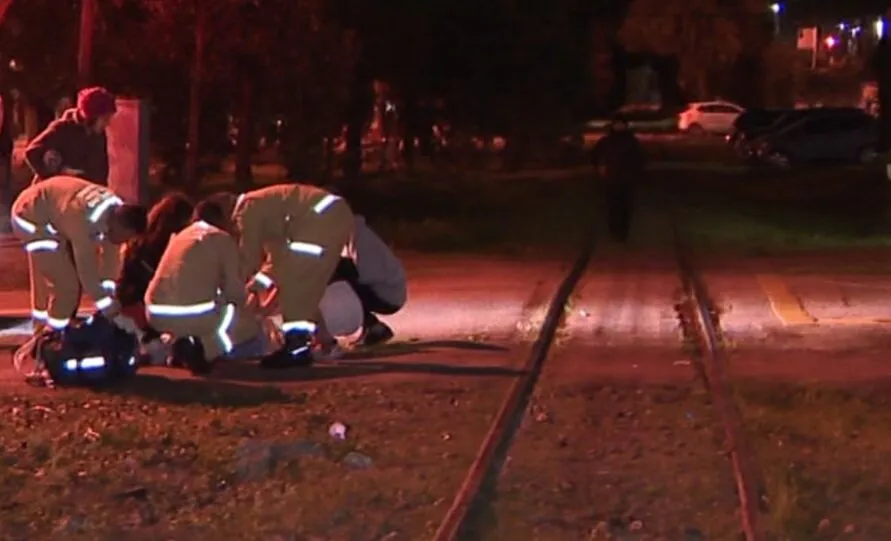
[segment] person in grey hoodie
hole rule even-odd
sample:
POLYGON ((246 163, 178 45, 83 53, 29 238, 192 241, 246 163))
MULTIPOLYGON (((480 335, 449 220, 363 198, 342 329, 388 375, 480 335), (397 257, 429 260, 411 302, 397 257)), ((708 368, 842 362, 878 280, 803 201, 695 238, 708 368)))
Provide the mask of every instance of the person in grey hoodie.
POLYGON ((388 342, 394 335, 393 330, 379 319, 377 315, 392 315, 403 307, 407 299, 407 285, 406 274, 401 262, 387 245, 368 225, 364 217, 357 215, 355 219, 355 232, 351 244, 346 248, 351 257, 342 257, 329 283, 329 288, 341 281, 348 284, 360 301, 362 310, 362 334, 358 343, 369 346, 388 342))

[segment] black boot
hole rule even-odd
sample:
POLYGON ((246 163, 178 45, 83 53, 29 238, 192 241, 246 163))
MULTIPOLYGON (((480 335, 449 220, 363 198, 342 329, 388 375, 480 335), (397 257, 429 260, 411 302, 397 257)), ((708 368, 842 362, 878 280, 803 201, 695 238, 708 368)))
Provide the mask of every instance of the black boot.
POLYGON ((391 328, 373 316, 363 326, 363 332, 360 341, 361 345, 366 346, 372 346, 382 344, 387 342, 393 338, 394 334, 391 328))
POLYGON ((183 366, 189 369, 192 374, 199 375, 209 374, 214 369, 214 362, 206 359, 205 352, 201 341, 193 337, 183 337, 175 340, 171 350, 170 366, 177 367, 183 366))
POLYGON ((312 351, 312 333, 296 330, 285 333, 284 338, 284 346, 277 351, 261 359, 260 366, 266 369, 284 369, 296 367, 306 367, 311 366, 313 362, 312 351))

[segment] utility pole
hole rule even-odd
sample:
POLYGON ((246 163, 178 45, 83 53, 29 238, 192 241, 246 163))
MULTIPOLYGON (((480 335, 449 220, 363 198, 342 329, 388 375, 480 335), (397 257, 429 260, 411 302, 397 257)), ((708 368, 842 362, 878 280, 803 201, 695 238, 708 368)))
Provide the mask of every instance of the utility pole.
POLYGON ((81 0, 79 44, 77 62, 77 80, 79 88, 84 88, 90 85, 92 77, 92 56, 96 0, 81 0))

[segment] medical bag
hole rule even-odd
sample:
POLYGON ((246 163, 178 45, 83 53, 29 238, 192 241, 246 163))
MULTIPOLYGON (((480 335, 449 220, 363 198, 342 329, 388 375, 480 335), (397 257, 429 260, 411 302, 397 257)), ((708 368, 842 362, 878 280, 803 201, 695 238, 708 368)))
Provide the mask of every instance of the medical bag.
POLYGON ((46 334, 38 339, 35 350, 36 356, 56 385, 96 385, 122 380, 136 373, 138 366, 138 341, 136 336, 118 327, 99 313, 88 318, 75 321, 61 334, 46 334))

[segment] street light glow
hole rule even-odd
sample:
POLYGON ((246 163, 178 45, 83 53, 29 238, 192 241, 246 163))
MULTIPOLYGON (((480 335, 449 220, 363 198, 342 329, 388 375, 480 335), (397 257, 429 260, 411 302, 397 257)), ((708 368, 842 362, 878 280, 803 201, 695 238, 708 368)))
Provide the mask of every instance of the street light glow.
POLYGON ((878 38, 882 38, 884 34, 884 23, 882 19, 877 19, 874 24, 874 27, 875 33, 878 38))
POLYGON ((836 45, 836 39, 832 36, 830 36, 825 39, 825 43, 827 47, 831 49, 832 48, 836 45))
POLYGON ((774 3, 770 4, 770 10, 775 14, 779 14, 782 9, 782 5, 778 3, 774 3))

